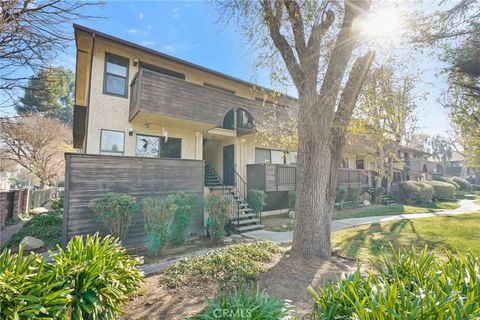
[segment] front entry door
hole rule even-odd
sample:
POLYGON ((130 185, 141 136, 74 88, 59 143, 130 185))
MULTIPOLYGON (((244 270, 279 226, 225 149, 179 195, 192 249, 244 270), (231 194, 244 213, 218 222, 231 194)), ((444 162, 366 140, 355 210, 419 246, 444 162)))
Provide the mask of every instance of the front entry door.
POLYGON ((226 185, 234 185, 234 145, 232 144, 233 145, 224 146, 223 149, 223 180, 226 185))

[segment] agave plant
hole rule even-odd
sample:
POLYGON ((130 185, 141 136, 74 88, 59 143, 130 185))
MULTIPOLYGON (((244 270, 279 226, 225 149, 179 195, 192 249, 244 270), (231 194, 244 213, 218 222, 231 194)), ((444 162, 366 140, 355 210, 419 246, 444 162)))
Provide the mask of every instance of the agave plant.
POLYGON ((97 233, 93 236, 76 237, 68 243, 65 250, 58 248, 58 254, 50 253, 54 261, 51 270, 57 279, 65 281, 64 287, 71 292, 72 298, 68 305, 68 311, 72 320, 89 319, 113 319, 121 310, 121 305, 129 300, 129 295, 138 290, 142 281, 141 272, 138 267, 140 260, 127 255, 119 240, 109 236, 102 238, 97 233))
POLYGON ((63 279, 56 279, 52 273, 48 272, 44 258, 40 255, 32 253, 28 256, 24 256, 22 246, 20 246, 18 254, 14 254, 9 250, 5 249, 0 255, 0 319, 68 319, 65 311, 67 305, 71 300, 70 293, 72 290, 64 286, 65 282, 63 279))
POLYGON ((406 251, 396 251, 392 249, 392 253, 383 253, 380 260, 373 262, 373 271, 364 277, 359 270, 346 276, 337 283, 328 285, 317 293, 311 288, 307 288, 315 298, 315 307, 310 319, 356 319, 360 320, 381 319, 475 319, 480 318, 480 259, 472 254, 446 252, 446 261, 437 258, 435 252, 428 252, 426 246, 420 253, 413 249, 406 251))

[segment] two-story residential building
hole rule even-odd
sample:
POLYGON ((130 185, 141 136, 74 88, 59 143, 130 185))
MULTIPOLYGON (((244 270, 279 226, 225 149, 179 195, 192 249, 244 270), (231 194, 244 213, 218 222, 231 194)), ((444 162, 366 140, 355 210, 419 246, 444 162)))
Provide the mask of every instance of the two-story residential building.
MULTIPOLYGON (((201 160, 205 162, 206 170, 204 182, 206 189, 214 189, 221 186, 236 190, 239 201, 238 209, 248 214, 248 189, 260 189, 267 192, 267 211, 288 208, 287 191, 295 190, 297 154, 295 148, 286 147, 259 138, 256 132, 256 123, 267 111, 282 114, 298 105, 297 99, 192 63, 83 26, 74 25, 77 52, 76 65, 74 120, 73 127, 74 146, 79 152, 92 155, 113 155, 121 157, 139 157, 201 160)), ((346 187, 360 186, 366 189, 373 187, 373 164, 357 145, 345 147, 339 177, 339 185, 346 187)), ((244 230, 256 228, 258 223, 244 223, 244 230)))

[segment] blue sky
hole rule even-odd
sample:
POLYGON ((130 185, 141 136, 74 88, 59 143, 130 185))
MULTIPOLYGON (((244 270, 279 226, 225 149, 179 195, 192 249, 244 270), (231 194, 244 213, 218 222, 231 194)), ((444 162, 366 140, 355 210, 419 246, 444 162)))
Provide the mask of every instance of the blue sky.
MULTIPOLYGON (((268 73, 264 70, 255 69, 255 56, 245 44, 241 33, 233 26, 227 26, 217 23, 217 13, 211 5, 205 2, 193 1, 186 2, 174 1, 108 1, 100 8, 95 8, 92 13, 105 18, 79 21, 77 23, 157 50, 248 81, 255 82, 267 87, 275 87, 270 83, 268 73)), ((436 101, 445 87, 445 79, 436 79, 435 75, 441 71, 441 64, 430 56, 418 56, 419 62, 419 84, 417 91, 419 96, 424 92, 431 92, 425 101, 418 101, 419 107, 418 113, 419 119, 418 125, 425 131, 432 134, 445 134, 449 127, 448 117, 445 110, 436 101)), ((74 41, 65 54, 61 54, 57 59, 59 64, 74 70, 75 56, 74 41)))

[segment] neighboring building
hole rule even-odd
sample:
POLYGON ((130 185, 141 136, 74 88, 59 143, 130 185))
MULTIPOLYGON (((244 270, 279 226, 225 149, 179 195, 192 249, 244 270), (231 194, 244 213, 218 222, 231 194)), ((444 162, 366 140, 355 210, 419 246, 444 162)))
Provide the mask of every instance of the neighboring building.
MULTIPOLYGON (((238 185, 245 182, 245 188, 262 189, 268 193, 267 210, 287 208, 287 191, 295 190, 297 151, 291 148, 283 148, 259 139, 255 134, 255 121, 265 113, 266 107, 278 113, 297 106, 297 100, 291 96, 277 94, 274 103, 264 97, 273 92, 253 84, 82 26, 74 25, 77 51, 74 118, 73 129, 74 145, 81 153, 138 157, 158 157, 203 160, 207 165, 205 185, 214 189, 220 185, 238 185)), ((358 185, 367 189, 371 187, 374 167, 365 154, 347 147, 343 158, 338 185, 349 187, 358 185)))
POLYGON ((441 163, 437 162, 438 170, 441 175, 448 177, 460 177, 469 181, 474 184, 480 184, 480 171, 478 168, 470 167, 467 162, 465 158, 461 153, 457 152, 453 152, 452 157, 446 166, 444 167, 441 163))

